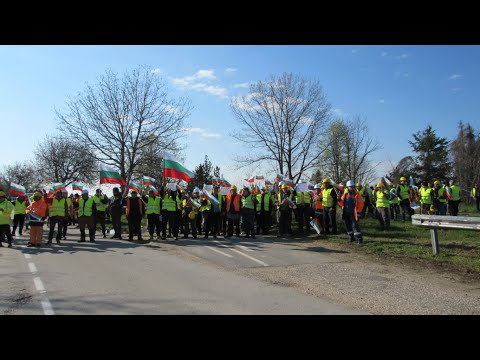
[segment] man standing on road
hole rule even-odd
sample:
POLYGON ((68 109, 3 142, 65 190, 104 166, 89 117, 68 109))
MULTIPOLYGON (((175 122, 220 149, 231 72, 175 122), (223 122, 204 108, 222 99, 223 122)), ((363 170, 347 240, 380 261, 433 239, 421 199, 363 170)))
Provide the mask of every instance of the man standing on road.
POLYGON ((358 223, 358 215, 362 210, 364 205, 362 196, 355 188, 355 183, 351 180, 349 180, 346 185, 347 185, 347 191, 342 196, 339 204, 343 209, 342 220, 343 218, 349 237, 349 241, 352 242, 357 241, 358 245, 359 244, 363 243, 363 239, 360 227, 358 223))
POLYGON ((161 230, 160 221, 161 199, 159 196, 155 196, 154 190, 150 189, 148 197, 143 198, 146 203, 146 211, 148 223, 148 229, 150 237, 150 241, 154 239, 154 233, 155 231, 158 239, 160 238, 160 234, 161 230))
POLYGON ((110 239, 122 239, 121 234, 121 219, 123 207, 123 202, 121 194, 118 187, 114 187, 113 190, 113 196, 111 200, 110 207, 110 212, 112 221, 112 225, 114 230, 114 234, 110 239))
POLYGON ((0 190, 0 246, 3 247, 2 242, 4 242, 6 237, 8 241, 8 247, 11 248, 12 246, 12 239, 13 241, 12 234, 10 228, 11 215, 14 208, 11 202, 6 200, 6 196, 4 192, 0 190))
POLYGON ((78 219, 81 235, 81 239, 77 242, 85 242, 86 238, 85 227, 88 227, 89 233, 90 242, 95 242, 95 234, 94 221, 96 213, 96 206, 93 198, 89 198, 89 194, 87 189, 82 189, 82 197, 79 201, 78 215, 78 219))
POLYGON ((49 209, 49 215, 50 219, 48 240, 47 245, 50 245, 52 242, 55 226, 57 224, 57 229, 56 240, 57 244, 60 244, 60 240, 62 236, 65 217, 68 215, 68 211, 66 199, 62 197, 62 193, 59 189, 55 194, 55 196, 49 209))
POLYGON ((103 238, 106 238, 105 215, 105 210, 108 203, 108 199, 107 199, 106 195, 102 194, 102 193, 101 189, 97 189, 96 194, 92 197, 95 203, 97 211, 94 224, 95 233, 97 230, 97 224, 100 223, 101 225, 101 229, 103 234, 103 238))
POLYGON ((16 201, 12 203, 14 207, 14 221, 12 233, 12 236, 17 236, 15 235, 16 231, 18 225, 19 227, 19 235, 22 235, 25 218, 26 210, 26 204, 25 197, 21 195, 17 197, 16 201))
POLYGON ((131 191, 131 197, 127 199, 126 212, 126 216, 128 221, 129 229, 129 241, 133 241, 134 234, 136 234, 138 238, 138 241, 143 241, 141 233, 141 221, 144 213, 144 209, 142 199, 137 196, 137 191, 131 191))

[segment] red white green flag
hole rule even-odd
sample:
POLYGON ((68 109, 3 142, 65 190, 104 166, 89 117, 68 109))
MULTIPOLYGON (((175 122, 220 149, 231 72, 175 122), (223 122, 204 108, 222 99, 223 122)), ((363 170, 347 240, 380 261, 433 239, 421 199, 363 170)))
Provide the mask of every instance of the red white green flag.
POLYGON ((255 176, 255 180, 258 181, 264 181, 265 180, 264 176, 255 176))
POLYGON ((66 188, 65 184, 61 183, 54 183, 52 187, 54 193, 55 192, 63 190, 66 190, 66 188))
POLYGON ((129 185, 129 189, 133 191, 136 191, 138 193, 140 188, 140 184, 133 180, 130 180, 129 185))
POLYGON ((194 178, 194 174, 183 166, 176 158, 173 154, 166 152, 164 154, 164 177, 172 178, 182 180, 189 182, 194 178))
POLYGON ((157 180, 151 177, 145 176, 143 176, 143 182, 144 186, 153 186, 156 181, 157 180))
POLYGON ((255 179, 255 176, 250 177, 248 180, 247 178, 247 182, 252 183, 254 183, 255 179))
POLYGON ((22 195, 26 195, 26 188, 20 185, 13 183, 11 183, 10 186, 10 193, 12 194, 21 196, 22 195))
POLYGON ((125 180, 121 178, 120 173, 112 168, 109 167, 102 164, 101 166, 100 164, 100 184, 112 184, 127 185, 125 180))
POLYGON ((73 182, 72 185, 72 190, 74 191, 76 190, 81 191, 83 190, 83 186, 82 184, 77 182, 73 182))
POLYGON ((153 191, 155 196, 159 196, 159 192, 158 191, 155 187, 151 186, 148 187, 149 191, 151 190, 153 191))

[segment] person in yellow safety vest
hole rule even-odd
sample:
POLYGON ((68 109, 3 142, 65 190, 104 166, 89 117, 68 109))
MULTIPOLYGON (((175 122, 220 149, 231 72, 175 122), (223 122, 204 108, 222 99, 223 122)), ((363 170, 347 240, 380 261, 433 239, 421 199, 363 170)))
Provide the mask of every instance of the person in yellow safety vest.
POLYGON ((433 202, 434 198, 434 194, 433 189, 429 186, 430 184, 425 181, 423 181, 419 190, 420 201, 421 207, 421 212, 430 215, 434 214, 435 211, 433 202))
POLYGON ((273 207, 273 200, 271 195, 266 187, 261 187, 261 193, 257 195, 257 200, 258 202, 256 206, 258 215, 256 234, 260 236, 260 228, 262 231, 262 235, 268 235, 270 229, 272 209, 273 207))
POLYGON ((399 205, 402 211, 402 221, 405 222, 406 220, 406 215, 407 213, 410 217, 411 220, 412 212, 410 205, 410 190, 408 184, 407 186, 407 181, 406 177, 402 176, 400 179, 400 183, 399 184, 396 188, 396 193, 398 197, 400 202, 399 205))
POLYGON ((338 202, 337 193, 331 183, 330 178, 325 178, 322 183, 323 184, 322 201, 324 216, 324 226, 326 235, 330 234, 330 225, 332 234, 337 234, 336 211, 337 206, 338 202))
POLYGON ((279 213, 278 230, 277 237, 281 237, 288 233, 291 237, 293 234, 291 226, 292 220, 292 212, 293 206, 292 206, 294 195, 290 188, 288 184, 282 184, 281 187, 281 191, 278 195, 277 199, 278 199, 277 205, 279 213))
POLYGON ((13 239, 12 234, 10 228, 11 215, 14 208, 11 202, 6 200, 6 195, 4 191, 0 191, 0 247, 4 247, 3 246, 2 242, 4 242, 6 236, 8 243, 8 247, 11 248, 13 239))
POLYGON ((245 186, 242 193, 241 202, 242 203, 241 208, 241 222, 242 230, 245 234, 244 238, 248 238, 252 237, 254 240, 255 238, 254 222, 255 218, 255 209, 258 201, 256 197, 251 193, 249 187, 245 186))
POLYGON ((220 185, 213 185, 213 191, 212 196, 218 201, 218 205, 211 201, 211 209, 210 213, 211 221, 211 231, 213 238, 217 238, 220 233, 221 225, 221 221, 220 217, 222 212, 225 208, 225 202, 223 196, 219 193, 220 189, 220 185))
POLYGON ((86 241, 86 237, 85 228, 87 227, 89 231, 89 236, 90 242, 95 242, 95 234, 94 221, 96 213, 96 205, 94 200, 89 195, 88 189, 82 189, 82 196, 78 203, 78 220, 81 236, 80 234, 80 238, 79 243, 86 241))
POLYGON ((64 189, 63 191, 62 189, 62 195, 65 200, 67 204, 67 211, 65 215, 63 226, 62 237, 63 240, 66 240, 68 225, 71 225, 71 221, 73 212, 73 209, 72 198, 68 197, 68 191, 64 189))
POLYGON ((397 220, 399 216, 400 210, 399 203, 400 201, 394 185, 395 184, 391 184, 390 195, 391 193, 390 208, 390 212, 391 220, 397 220))
POLYGON ((57 225, 56 243, 59 244, 63 233, 63 228, 65 217, 68 213, 68 208, 67 203, 65 198, 63 198, 61 190, 55 191, 55 196, 49 208, 49 214, 50 220, 49 227, 48 242, 45 244, 49 245, 52 244, 53 235, 54 233, 55 225, 57 225))
POLYGON ((27 205, 26 206, 25 196, 21 195, 17 197, 17 198, 12 204, 14 207, 14 221, 12 233, 12 236, 15 237, 17 226, 19 226, 19 235, 22 236, 23 234, 23 228, 25 220, 26 213, 26 209, 27 205))
POLYGON ((182 211, 184 223, 184 233, 183 238, 188 238, 189 232, 191 226, 193 238, 197 240, 197 234, 196 217, 198 212, 198 208, 193 204, 192 200, 193 198, 192 193, 189 193, 183 201, 183 209, 182 211))
MULTIPOLYGON (((296 195, 295 200, 297 207, 296 209, 299 233, 303 233, 304 229, 303 228, 305 223, 306 232, 309 233, 311 229, 310 228, 310 218, 311 216, 310 211, 310 207, 311 197, 308 191, 300 192, 296 190, 296 195)), ((299 180, 300 185, 301 184, 306 182, 302 180, 299 180)))
POLYGON ((94 223, 95 233, 97 230, 97 224, 100 223, 101 225, 101 229, 103 234, 103 238, 106 238, 105 215, 105 211, 108 203, 108 199, 104 193, 103 195, 101 189, 96 189, 96 194, 92 197, 95 203, 97 211, 94 223))
POLYGON ((316 184, 314 187, 315 194, 312 201, 312 206, 314 213, 314 220, 318 225, 320 229, 320 234, 325 234, 324 225, 323 214, 322 193, 322 188, 321 184, 316 184))
POLYGON ((457 216, 459 211, 458 207, 461 201, 460 192, 460 187, 457 185, 455 185, 454 180, 450 180, 451 199, 448 201, 448 205, 449 213, 452 216, 457 216))
POLYGON ((157 239, 160 239, 161 227, 160 219, 161 207, 161 198, 155 195, 154 190, 149 190, 148 195, 143 197, 143 200, 145 204, 145 212, 147 216, 148 225, 148 229, 150 237, 150 241, 154 239, 154 233, 156 233, 157 239))
POLYGON ((446 208, 447 196, 445 188, 445 185, 441 186, 441 184, 439 180, 435 180, 437 181, 434 181, 434 186, 433 190, 434 196, 433 195, 434 206, 436 210, 434 215, 446 215, 446 208))
POLYGON ((354 181, 350 180, 346 182, 347 188, 347 192, 344 192, 338 204, 343 208, 342 217, 344 221, 349 237, 349 241, 352 242, 357 241, 358 245, 359 244, 363 243, 363 238, 362 234, 361 229, 358 223, 359 215, 364 206, 362 197, 359 192, 355 189, 355 185, 354 181))
POLYGON ((376 186, 374 193, 374 197, 376 201, 377 214, 380 226, 380 231, 386 231, 390 230, 390 213, 389 215, 390 203, 389 199, 391 194, 384 188, 383 182, 379 182, 376 186))
POLYGON ((474 200, 475 198, 477 211, 480 211, 480 188, 478 183, 475 183, 472 189, 471 194, 471 195, 474 200))
POLYGON ((211 213, 212 204, 208 198, 206 199, 202 197, 200 201, 201 207, 200 205, 199 212, 202 216, 203 220, 203 225, 205 232, 204 239, 208 239, 212 224, 211 225, 212 220, 211 213))
POLYGON ((167 223, 173 234, 174 240, 178 240, 178 234, 177 209, 178 205, 177 200, 177 191, 172 191, 171 189, 167 189, 162 199, 162 221, 162 240, 166 240, 167 230, 167 223))

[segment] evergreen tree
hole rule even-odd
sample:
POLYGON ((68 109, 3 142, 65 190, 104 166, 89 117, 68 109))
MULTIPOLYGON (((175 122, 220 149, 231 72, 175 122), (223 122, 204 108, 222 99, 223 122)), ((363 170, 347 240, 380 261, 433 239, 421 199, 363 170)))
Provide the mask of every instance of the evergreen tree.
POLYGON ((408 141, 416 155, 415 160, 416 164, 413 168, 414 175, 424 181, 443 180, 451 176, 452 170, 451 172, 452 167, 449 160, 448 151, 449 141, 445 138, 439 138, 429 124, 424 131, 413 134, 414 141, 408 141))

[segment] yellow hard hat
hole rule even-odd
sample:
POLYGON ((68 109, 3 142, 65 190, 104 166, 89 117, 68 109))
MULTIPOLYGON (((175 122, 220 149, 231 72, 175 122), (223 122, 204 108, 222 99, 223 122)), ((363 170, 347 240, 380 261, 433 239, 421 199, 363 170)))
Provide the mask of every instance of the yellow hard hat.
POLYGON ((435 180, 437 181, 434 181, 434 185, 440 185, 440 181, 439 180, 435 180))
POLYGON ((361 183, 357 183, 356 186, 359 187, 363 185, 361 183))
POLYGON ((234 185, 232 185, 230 189, 233 190, 237 190, 237 187, 234 185))
POLYGON ((407 180, 403 175, 400 179, 400 181, 406 181, 407 180))
POLYGON ((286 184, 284 184, 280 187, 283 189, 288 189, 289 186, 286 184))
POLYGON ((383 184, 384 183, 380 182, 375 185, 378 187, 383 187, 383 184))
POLYGON ((323 181, 323 183, 330 183, 331 182, 330 178, 325 178, 323 181))
POLYGON ((5 192, 1 191, 0 192, 0 197, 6 197, 6 196, 5 192))

